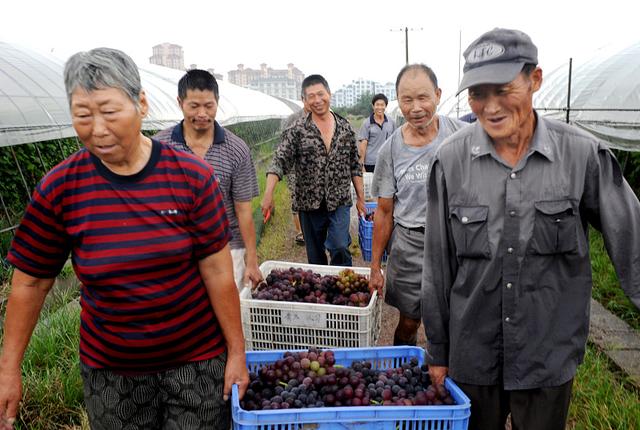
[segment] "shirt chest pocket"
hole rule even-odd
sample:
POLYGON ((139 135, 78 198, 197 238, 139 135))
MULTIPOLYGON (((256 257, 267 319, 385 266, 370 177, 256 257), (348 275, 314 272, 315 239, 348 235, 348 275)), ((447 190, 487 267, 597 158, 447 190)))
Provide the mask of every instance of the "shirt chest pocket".
POLYGON ((481 258, 490 259, 491 255, 489 243, 487 222, 488 214, 488 206, 478 206, 466 207, 458 206, 451 208, 450 213, 451 228, 456 248, 456 256, 462 258, 481 258))
POLYGON ((369 139, 367 140, 375 140, 382 134, 382 130, 379 126, 375 125, 371 125, 369 129, 369 139))
POLYGON ((302 142, 299 147, 299 151, 301 156, 310 158, 316 156, 317 148, 317 147, 314 142, 302 142))
POLYGON ((574 206, 570 200, 557 200, 553 201, 540 201, 534 202, 535 212, 535 217, 534 226, 530 243, 530 253, 540 255, 548 255, 570 253, 575 252, 577 248, 577 218, 574 206))

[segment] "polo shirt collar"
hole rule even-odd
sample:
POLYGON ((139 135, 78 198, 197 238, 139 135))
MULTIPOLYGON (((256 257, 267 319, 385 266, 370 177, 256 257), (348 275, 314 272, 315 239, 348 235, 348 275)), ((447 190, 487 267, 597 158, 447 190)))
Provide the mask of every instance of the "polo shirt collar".
MULTIPOLYGON (((186 144, 183 131, 183 125, 184 119, 173 128, 171 139, 174 141, 186 144)), ((214 138, 213 143, 216 144, 225 143, 225 132, 224 127, 220 126, 218 122, 214 120, 214 138)))
MULTIPOLYGON (((378 124, 375 121, 374 114, 375 113, 372 113, 369 118, 370 124, 378 124)), ((384 119, 383 120, 383 124, 388 121, 386 114, 383 114, 384 119)))
MULTIPOLYGON (((528 154, 536 152, 548 159, 550 162, 555 160, 554 152, 552 147, 553 141, 550 137, 548 129, 544 118, 540 117, 534 109, 534 114, 536 117, 536 127, 533 134, 528 154)), ((489 136, 482 127, 478 120, 471 126, 475 127, 472 141, 471 152, 472 159, 487 155, 493 155, 497 158, 493 142, 489 136)))

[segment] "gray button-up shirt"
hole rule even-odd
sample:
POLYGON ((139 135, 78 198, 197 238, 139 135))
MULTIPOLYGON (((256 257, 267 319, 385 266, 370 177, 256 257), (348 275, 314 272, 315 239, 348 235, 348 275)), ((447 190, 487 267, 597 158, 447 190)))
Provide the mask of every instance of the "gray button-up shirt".
POLYGON ((589 307, 592 284, 588 236, 588 223, 601 231, 622 287, 636 306, 640 307, 640 203, 622 176, 618 163, 602 141, 576 128, 537 116, 537 124, 528 153, 513 169, 497 155, 492 142, 479 123, 461 130, 440 146, 429 177, 422 310, 427 335, 429 363, 449 366, 449 373, 454 380, 469 384, 492 385, 503 383, 506 390, 557 386, 571 379, 583 358, 589 323, 589 307))

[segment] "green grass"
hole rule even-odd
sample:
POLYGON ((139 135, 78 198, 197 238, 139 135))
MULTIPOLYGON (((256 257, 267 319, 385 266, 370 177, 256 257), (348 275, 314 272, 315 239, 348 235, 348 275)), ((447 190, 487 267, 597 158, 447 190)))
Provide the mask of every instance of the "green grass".
POLYGON ((625 295, 618 281, 618 279, 605 248, 601 233, 591 228, 589 234, 590 236, 591 260, 593 276, 593 286, 592 297, 603 305, 608 310, 626 322, 636 330, 640 330, 640 312, 625 295))
POLYGON ((273 152, 279 141, 279 137, 274 137, 267 140, 254 147, 252 154, 255 163, 260 167, 266 167, 271 160, 273 152))
MULTIPOLYGON (((37 325, 23 361, 23 398, 16 428, 25 429, 63 429, 80 427, 88 428, 83 407, 83 399, 82 384, 79 371, 79 305, 71 303, 79 296, 79 283, 71 271, 65 269, 47 296, 37 325)), ((0 293, 0 298, 6 298, 10 290, 10 284, 3 284, 0 293)), ((0 307, 0 323, 4 316, 5 304, 0 307)), ((3 324, 0 324, 0 341, 3 336, 3 324)))
POLYGON ((75 273, 70 259, 68 259, 57 278, 66 279, 74 278, 75 277, 75 273))
POLYGON ((630 430, 640 428, 640 394, 632 388, 630 382, 625 375, 617 371, 612 370, 614 366, 604 354, 592 346, 588 346, 584 362, 579 368, 573 386, 573 395, 569 413, 569 423, 568 428, 578 430, 630 430))
MULTIPOLYGON (((276 187, 273 198, 275 209, 269 222, 264 227, 257 251, 259 261, 272 260, 291 260, 292 250, 292 246, 297 254, 296 260, 305 261, 304 247, 293 244, 294 228, 291 211, 291 202, 289 193, 286 184, 282 180, 276 187)), ((261 193, 263 193, 265 184, 264 175, 259 173, 259 178, 261 193)))
MULTIPOLYGON (((66 273, 66 277, 58 277, 54 286, 48 294, 46 298, 41 312, 42 318, 55 312, 71 301, 79 297, 79 291, 80 287, 79 282, 72 272, 66 273)), ((0 339, 2 336, 4 327, 3 322, 6 309, 7 299, 10 292, 10 279, 9 282, 0 285, 0 339)))
POLYGON ((356 133, 356 135, 358 131, 362 125, 362 124, 366 118, 361 116, 355 116, 349 115, 347 119, 348 119, 352 127, 356 133))
POLYGON ((23 362, 23 398, 18 419, 18 428, 34 430, 43 429, 59 429, 82 425, 83 420, 85 420, 83 408, 83 390, 79 367, 79 352, 78 354, 80 314, 79 306, 68 305, 51 314, 43 314, 34 332, 23 362))

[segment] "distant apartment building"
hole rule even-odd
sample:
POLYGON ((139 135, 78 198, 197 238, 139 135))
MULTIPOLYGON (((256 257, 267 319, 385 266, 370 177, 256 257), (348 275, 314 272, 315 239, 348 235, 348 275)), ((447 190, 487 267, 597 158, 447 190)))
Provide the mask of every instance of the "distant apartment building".
POLYGON ((244 87, 263 92, 272 96, 280 97, 295 100, 299 100, 301 95, 301 85, 305 75, 291 63, 287 64, 287 69, 272 69, 264 63, 260 65, 260 69, 245 68, 243 64, 239 64, 236 70, 228 71, 229 82, 244 87))
POLYGON ((223 75, 215 72, 213 68, 208 68, 207 71, 212 74, 215 78, 217 81, 223 80, 223 75))
POLYGON ((339 107, 350 107, 356 104, 364 94, 371 94, 382 93, 386 95, 389 100, 395 100, 396 98, 395 84, 391 83, 382 84, 371 80, 365 80, 361 78, 345 86, 332 92, 332 106, 339 107))
MULTIPOLYGON (((217 81, 223 80, 223 75, 215 72, 214 69, 215 68, 206 68, 208 69, 204 69, 213 75, 217 81)), ((204 68, 199 68, 197 64, 193 63, 191 65, 190 63, 188 70, 198 69, 202 69, 204 68)))
POLYGON ((185 70, 183 48, 179 45, 167 43, 162 43, 152 47, 153 54, 149 59, 151 64, 159 65, 175 69, 185 70))

